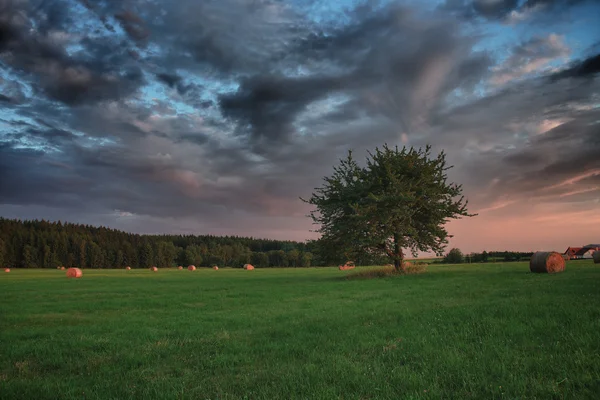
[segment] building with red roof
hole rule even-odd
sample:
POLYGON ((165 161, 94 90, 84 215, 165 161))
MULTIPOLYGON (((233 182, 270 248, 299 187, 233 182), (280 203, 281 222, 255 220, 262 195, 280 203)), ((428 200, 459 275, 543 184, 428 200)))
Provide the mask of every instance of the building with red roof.
POLYGON ((569 258, 567 259, 575 259, 592 258, 593 251, 600 251, 600 244, 589 244, 582 247, 568 247, 566 251, 563 254, 569 258))

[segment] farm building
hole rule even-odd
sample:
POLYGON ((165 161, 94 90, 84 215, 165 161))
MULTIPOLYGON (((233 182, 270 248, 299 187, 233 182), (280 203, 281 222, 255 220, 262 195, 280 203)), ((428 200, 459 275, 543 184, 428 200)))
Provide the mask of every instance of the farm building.
POLYGON ((572 260, 577 259, 587 259, 592 258, 592 254, 596 251, 600 251, 600 244, 590 244, 580 247, 569 247, 563 254, 572 260))

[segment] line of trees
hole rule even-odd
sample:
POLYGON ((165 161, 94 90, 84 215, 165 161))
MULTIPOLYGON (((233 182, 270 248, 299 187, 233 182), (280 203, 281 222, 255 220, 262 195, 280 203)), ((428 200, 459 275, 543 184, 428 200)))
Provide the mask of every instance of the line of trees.
POLYGON ((464 255, 458 248, 452 248, 445 256, 442 261, 444 263, 454 264, 467 263, 478 263, 495 262, 500 261, 505 262, 528 261, 534 253, 532 252, 495 251, 489 251, 491 252, 484 251, 480 253, 472 253, 464 255))
POLYGON ((199 236, 187 235, 145 235, 133 234, 107 228, 68 223, 31 220, 25 221, 0 218, 0 266, 32 268, 56 268, 57 266, 91 268, 121 268, 127 266, 134 268, 147 268, 151 266, 166 267, 181 265, 242 267, 245 263, 250 263, 257 267, 305 267, 324 264, 313 253, 314 242, 296 242, 228 236, 221 237, 208 235, 199 236))
MULTIPOLYGON (((337 248, 332 248, 327 241, 296 242, 231 236, 193 235, 142 235, 128 233, 108 228, 68 223, 31 220, 25 221, 0 218, 0 266, 31 268, 54 268, 58 266, 90 268, 121 268, 127 266, 134 268, 147 268, 151 266, 166 267, 194 265, 198 267, 209 267, 214 265, 230 267, 242 267, 246 262, 260 268, 277 267, 301 267, 339 265, 347 261, 337 248)), ((456 264, 463 263, 481 263, 499 261, 507 262, 529 260, 533 253, 527 252, 493 251, 465 255, 455 247, 439 262, 456 264)), ((382 255, 363 253, 351 260, 357 265, 384 265, 390 260, 382 255)))

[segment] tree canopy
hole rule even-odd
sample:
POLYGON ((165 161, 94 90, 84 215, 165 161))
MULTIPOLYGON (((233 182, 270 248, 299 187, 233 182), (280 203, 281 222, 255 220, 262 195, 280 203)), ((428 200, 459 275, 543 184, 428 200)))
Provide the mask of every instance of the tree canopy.
POLYGON ((459 264, 464 262, 464 256, 460 249, 456 248, 454 248, 449 251, 447 255, 445 256, 443 261, 446 263, 453 264, 459 264))
POLYGON ((335 167, 331 176, 324 178, 324 184, 316 189, 309 200, 301 199, 317 208, 309 214, 315 224, 321 226, 316 230, 322 234, 321 245, 330 249, 337 249, 338 253, 348 259, 366 254, 387 256, 393 261, 397 270, 404 270, 404 250, 408 249, 414 256, 419 251, 432 251, 441 256, 450 236, 444 226, 448 220, 473 215, 467 212, 468 201, 462 195, 462 185, 448 182, 446 171, 452 167, 447 165, 444 151, 432 158, 431 145, 424 148, 390 148, 387 144, 368 153, 365 167, 360 167, 353 157, 352 152, 335 167))

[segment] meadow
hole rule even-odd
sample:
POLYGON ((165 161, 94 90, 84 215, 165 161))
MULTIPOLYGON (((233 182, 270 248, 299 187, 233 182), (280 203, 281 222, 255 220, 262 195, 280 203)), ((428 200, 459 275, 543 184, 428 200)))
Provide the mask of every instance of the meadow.
POLYGON ((445 266, 430 266, 427 273, 368 280, 344 279, 355 271, 339 271, 333 268, 232 270, 143 270, 84 270, 83 279, 67 279, 61 270, 16 270, 0 275, 0 399, 15 399, 451 399, 595 399, 600 392, 600 268, 589 261, 569 262, 565 273, 550 275, 529 273, 527 263, 445 266))

